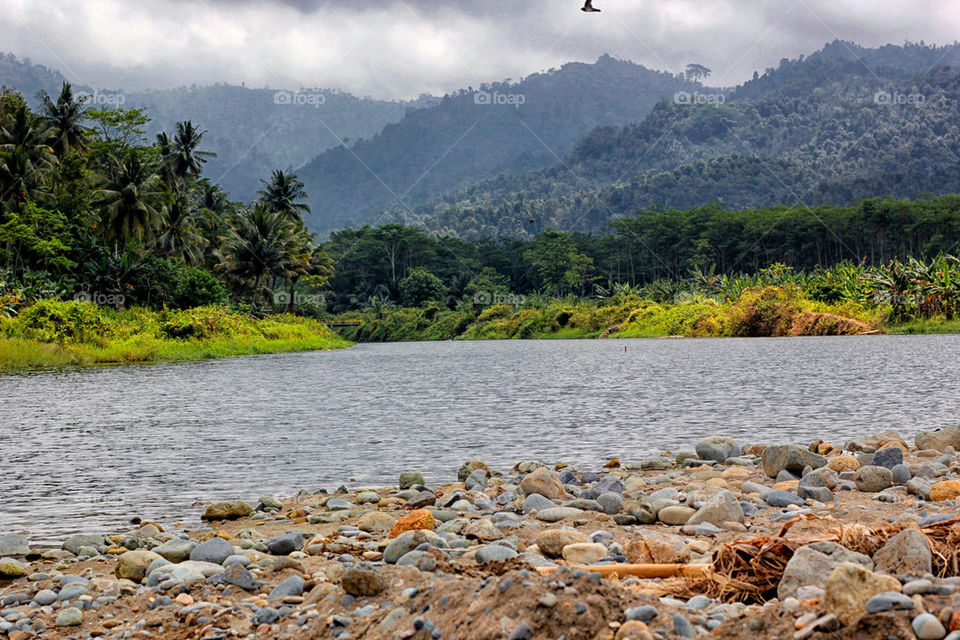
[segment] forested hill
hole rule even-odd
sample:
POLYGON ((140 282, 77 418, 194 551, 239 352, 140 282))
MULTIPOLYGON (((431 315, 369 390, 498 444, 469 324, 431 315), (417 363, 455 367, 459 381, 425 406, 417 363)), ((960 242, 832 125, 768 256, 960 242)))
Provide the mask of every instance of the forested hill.
POLYGON ((422 224, 433 230, 470 237, 501 234, 526 235, 548 228, 593 231, 642 207, 690 208, 716 200, 728 208, 741 209, 778 204, 844 203, 875 195, 903 197, 960 191, 960 108, 960 71, 960 47, 890 46, 870 50, 837 41, 805 59, 785 60, 739 87, 720 104, 680 104, 662 99, 643 122, 621 128, 599 127, 580 140, 562 161, 547 169, 494 179, 444 196, 410 212, 396 207, 393 219, 422 224))
POLYGON ((643 120, 659 99, 679 91, 695 91, 702 88, 677 76, 603 55, 595 64, 569 63, 558 69, 532 75, 519 82, 506 81, 465 89, 445 97, 434 107, 408 111, 406 116, 371 139, 327 151, 303 167, 299 173, 312 197, 313 214, 308 221, 314 229, 335 229, 349 223, 372 221, 380 211, 396 206, 406 209, 428 197, 499 174, 511 174, 552 165, 571 150, 573 142, 597 126, 619 126, 643 120))
MULTIPOLYGON (((418 108, 432 103, 434 99, 425 97, 413 102, 383 101, 357 97, 346 93, 323 89, 303 89, 299 91, 280 91, 273 89, 256 89, 224 84, 142 92, 126 92, 121 88, 95 89, 80 82, 73 82, 77 94, 88 94, 87 106, 93 108, 112 106, 127 108, 144 108, 151 120, 146 130, 149 143, 157 132, 173 130, 176 122, 186 120, 209 132, 204 138, 205 148, 218 154, 206 164, 206 174, 237 200, 253 200, 261 182, 272 170, 298 167, 324 150, 358 138, 372 136, 389 123, 399 121, 407 108, 418 108)), ((59 72, 9 54, 0 54, 0 85, 20 92, 34 107, 38 107, 37 92, 43 90, 56 97, 66 77, 59 72)))

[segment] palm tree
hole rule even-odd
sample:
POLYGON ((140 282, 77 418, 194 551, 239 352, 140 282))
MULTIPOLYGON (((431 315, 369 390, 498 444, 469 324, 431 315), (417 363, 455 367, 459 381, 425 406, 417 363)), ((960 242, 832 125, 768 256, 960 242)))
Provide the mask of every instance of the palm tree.
POLYGON ((159 152, 159 158, 160 174, 165 184, 173 188, 177 182, 174 167, 176 160, 176 153, 173 142, 169 138, 166 132, 161 132, 156 135, 156 146, 159 152))
POLYGON ((208 157, 216 157, 216 153, 200 150, 199 147, 206 132, 195 128, 191 121, 186 121, 175 124, 177 130, 172 147, 173 174, 184 180, 188 175, 198 179, 202 171, 202 164, 206 162, 208 157))
POLYGON ((37 186, 41 176, 22 148, 17 147, 12 150, 0 156, 0 206, 9 210, 18 211, 21 205, 27 201, 29 195, 37 186))
POLYGON ((53 150, 48 143, 49 137, 49 125, 44 119, 31 113, 25 104, 21 104, 15 111, 12 119, 8 126, 0 128, 0 150, 9 152, 19 148, 23 152, 38 171, 46 171, 52 168, 56 161, 53 150))
POLYGON ((223 245, 224 260, 221 267, 235 278, 247 283, 252 289, 250 312, 252 314, 265 276, 282 275, 291 251, 291 224, 285 217, 260 203, 252 208, 241 213, 236 219, 223 245))
POLYGON ((113 177, 107 178, 96 205, 103 207, 105 232, 109 240, 118 241, 124 245, 131 240, 152 240, 163 222, 164 210, 163 206, 168 194, 154 164, 146 161, 136 149, 130 149, 121 160, 111 155, 110 162, 114 169, 110 173, 113 177))
POLYGON ((280 170, 275 170, 271 175, 270 181, 260 180, 265 187, 257 192, 262 202, 273 210, 278 212, 293 220, 299 220, 302 214, 308 214, 312 211, 307 203, 301 201, 308 199, 308 195, 304 188, 304 184, 294 173, 286 173, 280 170))
POLYGON ((57 157, 61 159, 72 150, 82 151, 86 148, 88 128, 82 125, 84 114, 84 99, 74 99, 71 84, 64 81, 59 98, 54 102, 45 92, 41 92, 42 109, 45 119, 49 123, 52 136, 52 148, 57 157))
POLYGON ((712 71, 710 69, 703 65, 695 63, 689 63, 685 72, 687 79, 697 83, 701 79, 708 77, 712 71))
POLYGON ((189 199, 184 194, 177 194, 167 208, 157 240, 157 245, 162 255, 180 260, 189 265, 196 265, 202 263, 204 256, 204 250, 209 243, 199 231, 197 212, 193 209, 189 199))

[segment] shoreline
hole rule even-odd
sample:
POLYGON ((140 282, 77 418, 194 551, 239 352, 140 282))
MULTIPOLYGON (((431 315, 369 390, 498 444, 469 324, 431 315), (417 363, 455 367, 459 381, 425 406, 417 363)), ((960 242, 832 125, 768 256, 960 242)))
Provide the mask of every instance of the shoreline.
POLYGON ((491 469, 479 459, 465 462, 454 479, 426 486, 419 471, 402 472, 395 486, 245 502, 238 500, 197 506, 195 518, 167 529, 144 520, 106 537, 78 532, 56 549, 31 549, 28 538, 0 535, 0 571, 23 575, 0 583, 0 603, 19 614, 5 632, 45 630, 54 639, 85 632, 116 639, 145 625, 155 637, 311 637, 516 638, 547 637, 626 639, 670 638, 709 631, 716 637, 802 637, 837 629, 838 637, 879 638, 930 628, 960 626, 954 595, 960 584, 944 551, 958 552, 949 538, 960 502, 960 426, 918 434, 910 444, 892 431, 835 444, 745 446, 720 436, 703 438, 692 451, 669 452, 633 463, 610 462, 594 470, 524 461, 508 469, 491 469), (767 557, 768 572, 730 568, 736 553, 767 557))

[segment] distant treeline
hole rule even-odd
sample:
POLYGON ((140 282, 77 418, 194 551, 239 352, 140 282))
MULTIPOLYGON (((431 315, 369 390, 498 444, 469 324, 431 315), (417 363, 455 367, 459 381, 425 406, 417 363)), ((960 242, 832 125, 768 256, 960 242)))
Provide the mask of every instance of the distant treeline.
POLYGON ((847 261, 872 267, 911 257, 923 259, 955 252, 960 240, 960 196, 950 195, 924 200, 869 199, 852 206, 774 207, 734 212, 713 204, 689 210, 647 210, 612 223, 604 234, 591 234, 543 231, 530 240, 502 238, 467 241, 452 237, 432 237, 420 228, 393 225, 336 231, 323 246, 335 265, 328 298, 330 311, 342 311, 366 306, 373 300, 415 305, 422 301, 403 294, 404 279, 408 290, 415 285, 437 300, 440 290, 448 301, 473 296, 479 292, 525 294, 536 291, 554 295, 592 295, 615 284, 643 285, 662 280, 683 280, 695 273, 711 275, 751 274, 778 263, 802 272, 829 267, 847 261))

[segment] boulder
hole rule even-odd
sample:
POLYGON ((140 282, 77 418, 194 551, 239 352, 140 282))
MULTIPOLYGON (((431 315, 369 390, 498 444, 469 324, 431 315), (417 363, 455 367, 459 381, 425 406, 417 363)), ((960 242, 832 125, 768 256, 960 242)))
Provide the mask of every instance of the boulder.
POLYGON ((872 461, 873 465, 885 467, 892 470, 894 466, 903 463, 903 450, 898 446, 888 446, 877 451, 874 455, 872 461))
POLYGON ((799 482, 799 486, 804 487, 824 487, 831 490, 835 489, 839 482, 839 477, 838 472, 828 466, 811 471, 802 477, 799 482))
POLYGON ((855 473, 854 480, 859 491, 875 493, 883 490, 892 486, 893 482, 893 475, 891 470, 885 467, 874 465, 868 465, 859 468, 855 473))
POLYGON ((220 565, 227 557, 235 553, 233 546, 225 539, 215 536, 197 545, 191 552, 189 557, 191 561, 204 562, 220 565))
POLYGON ((292 531, 273 538, 266 542, 270 554, 284 556, 294 552, 302 550, 304 543, 304 537, 300 532, 292 531))
POLYGON ((677 505, 672 505, 660 509, 657 513, 657 518, 666 525, 677 526, 685 525, 697 511, 687 506, 677 505))
POLYGON ((801 474, 805 466, 815 469, 828 465, 825 457, 795 445, 772 445, 765 448, 761 457, 761 462, 765 475, 775 479, 781 471, 785 470, 797 475, 801 474))
POLYGON ((0 580, 10 580, 25 577, 28 573, 27 569, 20 563, 15 560, 8 558, 2 558, 0 561, 0 580))
POLYGON ((416 509, 401 517, 390 530, 389 537, 394 539, 406 531, 421 530, 432 530, 435 524, 435 519, 432 513, 425 509, 416 509))
POLYGON ((230 501, 215 502, 207 505, 201 517, 205 520, 227 520, 236 519, 248 516, 254 511, 253 506, 248 503, 243 501, 236 500, 230 501))
POLYGON ((580 564, 590 564, 600 561, 608 556, 607 548, 603 544, 587 542, 589 543, 576 543, 567 545, 563 548, 562 553, 563 559, 569 562, 580 564))
POLYGON ((868 556, 851 551, 839 544, 832 542, 815 542, 798 548, 787 564, 776 594, 782 600, 788 597, 794 597, 799 588, 805 586, 823 587, 827 578, 834 568, 845 562, 851 562, 862 565, 871 570, 874 565, 868 556))
POLYGON ((905 576, 918 577, 932 572, 932 550, 926 537, 919 529, 907 528, 892 537, 873 556, 876 571, 885 572, 895 576, 905 576))
POLYGON ((399 489, 404 490, 419 485, 424 485, 425 481, 423 475, 419 472, 402 472, 399 477, 398 482, 399 489))
POLYGON ((545 556, 552 557, 561 557, 563 548, 568 545, 573 544, 590 542, 589 538, 586 534, 570 529, 551 529, 541 532, 536 538, 536 544, 539 549, 545 556))
POLYGON ((698 442, 695 449, 698 457, 702 460, 710 460, 723 463, 727 458, 736 456, 740 454, 740 448, 735 441, 731 438, 723 436, 711 436, 702 439, 698 442))
POLYGON ((954 448, 960 450, 960 425, 929 431, 920 431, 915 437, 915 443, 918 449, 934 449, 940 451, 944 451, 949 445, 954 448))
POLYGON ((693 525, 707 522, 719 527, 725 522, 744 523, 744 514, 741 506, 734 495, 730 491, 723 490, 714 496, 686 521, 685 525, 693 525))
POLYGON ((557 506, 555 502, 539 494, 530 494, 524 499, 522 509, 524 514, 527 515, 535 511, 552 508, 557 506))
POLYGON ((81 547, 91 547, 96 549, 108 543, 103 535, 85 535, 81 534, 72 536, 65 541, 62 545, 62 549, 66 550, 77 556, 81 547))
POLYGON ((471 474, 478 470, 483 470, 488 478, 492 475, 491 471, 488 466, 483 461, 477 460, 470 460, 461 465, 458 471, 458 482, 464 483, 471 474))
POLYGON ((629 540, 625 548, 625 554, 629 563, 644 564, 685 564, 691 559, 690 549, 682 538, 671 534, 663 533, 653 530, 646 529, 638 532, 636 536, 629 540))
POLYGON ((127 579, 137 583, 142 582, 146 574, 147 569, 155 560, 163 558, 158 554, 148 550, 132 550, 119 555, 114 571, 115 576, 119 579, 127 579))
POLYGON ((566 495, 566 491, 556 474, 546 467, 540 467, 527 475, 522 479, 520 485, 525 495, 538 494, 552 500, 556 500, 563 499, 566 495))
POLYGON ((825 583, 825 595, 822 604, 827 613, 834 614, 843 625, 853 625, 866 614, 866 603, 875 595, 889 591, 901 591, 901 586, 898 580, 890 576, 872 572, 861 564, 849 562, 845 562, 833 569, 825 583))
POLYGON ((930 487, 929 496, 929 500, 934 502, 948 500, 952 500, 960 496, 960 481, 950 480, 946 480, 935 483, 930 487))
POLYGON ((387 584, 383 577, 378 573, 372 569, 364 567, 357 567, 346 570, 341 578, 341 586, 347 594, 356 597, 365 596, 370 597, 378 595, 386 589, 387 584))
POLYGON ((26 556, 30 551, 28 540, 28 536, 24 534, 11 534, 0 537, 0 557, 15 556, 26 556))
POLYGON ((860 466, 859 460, 854 455, 841 455, 830 458, 827 467, 839 473, 846 471, 856 471, 860 466))
POLYGON ((519 553, 508 547, 497 544, 488 544, 479 548, 476 552, 474 557, 477 562, 482 564, 490 562, 501 561, 516 557, 519 553))
POLYGON ((189 559, 191 553, 198 544, 192 541, 181 539, 172 539, 152 549, 153 551, 172 563, 178 563, 189 559))
POLYGON ((396 523, 396 519, 392 516, 386 513, 379 511, 371 511, 360 516, 357 522, 357 527, 362 531, 370 533, 381 533, 389 531, 393 528, 396 523))

